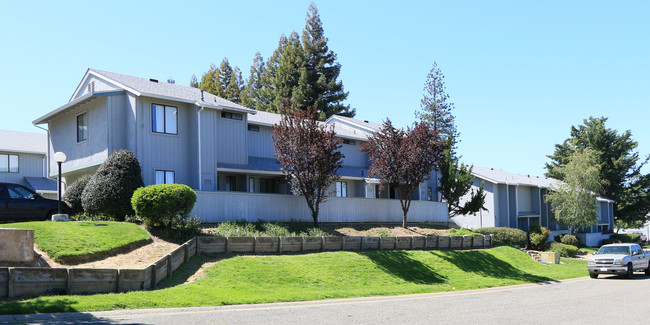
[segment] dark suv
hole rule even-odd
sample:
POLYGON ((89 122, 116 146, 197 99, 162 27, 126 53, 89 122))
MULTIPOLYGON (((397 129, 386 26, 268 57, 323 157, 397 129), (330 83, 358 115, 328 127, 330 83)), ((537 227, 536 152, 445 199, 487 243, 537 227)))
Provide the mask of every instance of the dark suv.
MULTIPOLYGON (((0 221, 17 221, 40 220, 50 220, 52 215, 58 213, 58 201, 44 198, 22 185, 10 183, 0 183, 0 221)), ((62 208, 66 208, 64 203, 62 208)), ((61 212, 66 213, 65 209, 61 212)))

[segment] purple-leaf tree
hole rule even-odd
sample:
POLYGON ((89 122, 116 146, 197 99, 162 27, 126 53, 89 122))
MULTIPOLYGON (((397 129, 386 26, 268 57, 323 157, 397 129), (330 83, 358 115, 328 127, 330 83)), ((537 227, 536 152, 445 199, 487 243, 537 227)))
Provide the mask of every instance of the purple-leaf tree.
POLYGON ((360 150, 368 153, 371 164, 367 175, 380 178, 381 189, 387 186, 394 188, 400 201, 403 214, 402 228, 407 226, 407 216, 410 206, 412 193, 424 182, 443 159, 445 144, 439 140, 438 131, 433 131, 426 122, 415 123, 413 127, 406 130, 398 129, 393 126, 389 119, 383 125, 379 132, 370 137, 362 146, 360 150))
POLYGON ((294 194, 304 196, 311 212, 315 228, 319 227, 318 222, 319 209, 320 203, 325 201, 329 193, 329 187, 339 178, 338 171, 342 165, 343 154, 338 150, 341 146, 335 135, 333 126, 328 128, 325 124, 316 120, 316 109, 308 106, 306 110, 298 109, 285 101, 280 110, 282 117, 280 122, 273 126, 273 136, 275 155, 282 167, 282 171, 289 181, 294 194))

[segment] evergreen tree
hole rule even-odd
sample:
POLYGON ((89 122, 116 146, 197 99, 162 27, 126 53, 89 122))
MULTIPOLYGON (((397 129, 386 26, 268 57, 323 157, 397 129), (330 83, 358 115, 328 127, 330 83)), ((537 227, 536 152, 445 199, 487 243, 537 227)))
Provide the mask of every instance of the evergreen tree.
POLYGON ((581 151, 574 151, 571 155, 566 165, 561 167, 554 167, 554 174, 560 174, 564 182, 556 186, 552 186, 552 191, 546 195, 546 201, 550 203, 555 217, 559 224, 569 227, 569 235, 576 228, 589 226, 597 224, 597 202, 596 197, 602 182, 600 176, 596 152, 590 149, 581 149, 581 151))
POLYGON ((198 88, 199 87, 199 83, 197 79, 196 75, 193 74, 190 81, 190 87, 198 88))
POLYGON ((298 34, 294 31, 289 37, 282 53, 281 59, 276 71, 274 87, 275 86, 273 103, 276 109, 282 105, 284 100, 289 99, 292 105, 299 109, 306 109, 302 101, 294 97, 294 93, 298 88, 304 68, 304 51, 298 34))
POLYGON ((570 136, 561 144, 556 144, 554 153, 548 156, 552 161, 546 164, 547 171, 546 176, 562 180, 566 180, 561 168, 567 165, 574 152, 586 149, 592 149, 595 153, 596 160, 600 171, 600 176, 604 181, 597 192, 602 196, 615 200, 614 207, 614 216, 617 228, 640 228, 646 221, 646 216, 650 211, 650 174, 642 174, 641 169, 648 162, 649 156, 639 164, 639 154, 635 150, 639 144, 633 140, 630 130, 620 133, 605 126, 607 118, 603 117, 598 118, 590 117, 577 127, 571 126, 570 136))
POLYGON ((225 98, 235 103, 241 103, 241 96, 243 85, 243 81, 241 72, 236 65, 232 72, 232 76, 225 90, 225 98))
POLYGON ((275 106, 274 100, 276 96, 276 78, 277 72, 284 50, 287 45, 288 41, 287 37, 283 34, 281 36, 276 49, 264 66, 263 72, 261 78, 260 99, 256 108, 258 110, 273 112, 278 112, 277 106, 275 106))
POLYGON ((223 98, 227 98, 226 89, 230 83, 233 76, 233 70, 229 63, 228 59, 225 56, 222 61, 218 70, 218 84, 221 88, 223 92, 224 96, 219 96, 223 98))
POLYGON ((442 139, 450 139, 449 143, 451 146, 451 155, 455 158, 455 150, 458 140, 459 134, 456 128, 452 111, 454 107, 453 103, 448 102, 449 96, 446 92, 444 81, 444 75, 438 67, 435 61, 427 77, 424 88, 424 95, 421 101, 421 111, 416 112, 416 116, 422 120, 428 122, 432 127, 434 131, 439 131, 442 139))
POLYGON ((319 120, 324 120, 334 114, 353 117, 356 111, 348 105, 343 105, 342 101, 346 100, 349 93, 344 91, 343 84, 338 78, 340 73, 341 65, 336 61, 337 57, 333 51, 329 50, 319 14, 315 4, 311 3, 308 10, 305 27, 302 35, 303 61, 304 68, 302 78, 295 92, 295 102, 303 107, 317 107, 319 120))
POLYGON ((219 83, 219 69, 213 64, 211 64, 209 71, 203 74, 199 83, 198 84, 198 88, 215 95, 220 97, 224 97, 224 92, 219 83))
POLYGON ((256 109, 260 106, 262 101, 261 92, 263 85, 262 81, 263 77, 264 69, 264 62, 260 52, 256 52, 253 63, 250 70, 250 75, 247 81, 243 87, 241 97, 241 101, 242 105, 249 108, 256 109))

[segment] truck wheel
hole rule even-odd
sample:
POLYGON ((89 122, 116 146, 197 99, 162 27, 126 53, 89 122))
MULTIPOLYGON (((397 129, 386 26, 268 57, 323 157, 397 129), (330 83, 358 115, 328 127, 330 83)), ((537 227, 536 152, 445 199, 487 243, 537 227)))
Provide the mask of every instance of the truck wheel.
POLYGON ((589 273, 589 276, 594 279, 598 278, 598 273, 589 273))
POLYGON ((632 279, 634 275, 633 271, 633 267, 631 263, 630 262, 627 266, 627 271, 625 275, 626 278, 631 279, 632 279))

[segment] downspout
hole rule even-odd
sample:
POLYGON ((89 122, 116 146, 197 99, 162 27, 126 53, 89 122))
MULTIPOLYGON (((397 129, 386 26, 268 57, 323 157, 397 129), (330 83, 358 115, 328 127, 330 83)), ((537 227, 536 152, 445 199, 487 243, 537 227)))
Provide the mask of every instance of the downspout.
POLYGON ((50 165, 50 138, 49 123, 48 125, 48 129, 46 129, 35 124, 34 125, 34 126, 43 130, 46 131, 47 135, 47 145, 46 160, 46 166, 44 166, 44 171, 46 175, 44 175, 44 178, 49 178, 50 170, 49 171, 50 165))
POLYGON ((198 155, 198 188, 200 192, 202 189, 202 180, 201 182, 202 175, 202 171, 201 140, 201 111, 205 108, 201 105, 197 113, 197 120, 198 128, 197 126, 198 137, 197 135, 198 143, 198 151, 197 149, 198 155))
POLYGON ((506 201, 507 211, 507 215, 506 215, 508 223, 508 227, 512 228, 511 225, 510 208, 509 201, 510 197, 509 190, 509 186, 506 182, 505 187, 506 185, 506 201))

